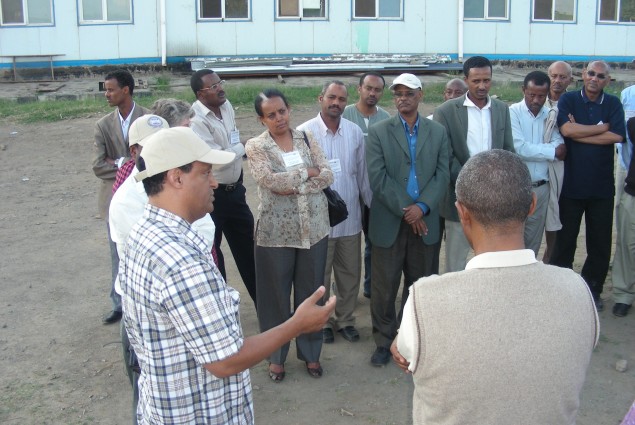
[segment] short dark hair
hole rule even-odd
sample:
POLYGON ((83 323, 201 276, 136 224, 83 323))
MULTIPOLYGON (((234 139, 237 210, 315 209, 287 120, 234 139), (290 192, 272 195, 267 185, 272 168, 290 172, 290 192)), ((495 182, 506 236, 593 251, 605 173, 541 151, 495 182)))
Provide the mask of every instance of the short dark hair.
POLYGON ((535 86, 539 86, 547 85, 547 90, 551 89, 550 88, 550 80, 549 75, 542 71, 533 71, 528 73, 524 79, 523 84, 523 88, 527 87, 529 82, 533 82, 535 86))
POLYGON ((380 73, 371 71, 372 72, 368 72, 364 73, 360 78, 359 83, 360 88, 363 85, 364 81, 367 76, 372 76, 377 77, 381 79, 384 86, 385 88, 385 80, 383 76, 380 73))
POLYGON ((480 68, 489 67, 492 71, 492 66, 490 60, 483 56, 474 56, 469 58, 464 62, 463 67, 463 75, 468 78, 470 69, 475 68, 480 68))
POLYGON ((276 89, 270 88, 271 89, 266 89, 261 92, 255 99, 254 103, 255 111, 259 117, 264 117, 262 109, 262 105, 263 101, 273 97, 279 97, 284 103, 287 108, 289 107, 288 101, 283 93, 276 89))
MULTIPOLYGON (((146 178, 142 180, 145 192, 150 197, 159 194, 163 189, 163 183, 168 171, 164 171, 153 176, 146 178)), ((139 171, 143 171, 146 169, 145 162, 142 156, 139 156, 137 163, 137 167, 139 171)), ((179 167, 176 167, 188 174, 193 168, 193 163, 189 163, 179 167)))
POLYGON ((215 72, 210 69, 205 68, 197 71, 191 76, 190 83, 191 88, 196 96, 198 91, 202 90, 204 85, 202 78, 206 75, 212 74, 215 72))
POLYGON ((331 85, 336 85, 343 86, 346 90, 347 88, 347 87, 345 83, 339 80, 331 80, 324 83, 321 91, 320 95, 323 96, 331 85))
POLYGON ((129 93, 132 97, 133 93, 135 84, 134 79, 130 72, 124 69, 116 69, 105 76, 105 81, 113 79, 116 79, 119 88, 128 87, 129 89, 129 93))
POLYGON ((532 201, 532 190, 531 177, 527 166, 517 154, 499 149, 495 149, 482 152, 470 158, 461 169, 456 182, 456 191, 457 201, 467 209, 482 226, 491 228, 502 227, 523 223, 527 218, 532 201))

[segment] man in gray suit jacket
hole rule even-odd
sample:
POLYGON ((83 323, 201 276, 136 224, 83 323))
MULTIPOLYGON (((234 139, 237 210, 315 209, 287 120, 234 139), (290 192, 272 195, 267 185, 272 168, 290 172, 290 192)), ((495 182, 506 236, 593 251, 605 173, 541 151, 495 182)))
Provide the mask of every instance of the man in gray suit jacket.
POLYGON ((110 324, 118 322, 122 316, 121 299, 114 289, 114 282, 118 272, 119 261, 115 244, 110 237, 110 232, 108 222, 108 212, 112 194, 112 189, 118 168, 122 166, 129 158, 128 130, 132 122, 143 115, 151 113, 148 109, 136 105, 132 98, 135 83, 131 74, 127 70, 119 69, 106 75, 105 82, 105 96, 109 105, 118 108, 99 120, 95 125, 92 168, 95 174, 101 181, 98 193, 98 205, 100 216, 106 220, 111 257, 111 287, 110 296, 113 306, 112 310, 103 320, 104 324, 110 324))
POLYGON ((460 271, 465 268, 470 246, 463 232, 455 205, 456 200, 455 185, 457 177, 462 167, 472 155, 491 149, 502 149, 514 152, 512 131, 508 107, 505 103, 489 96, 489 91, 491 86, 492 68, 490 61, 482 56, 475 56, 468 59, 463 65, 464 79, 468 87, 468 92, 463 96, 447 101, 436 109, 433 116, 434 120, 442 124, 447 131, 450 145, 450 183, 440 209, 441 216, 445 219, 446 239, 445 247, 446 259, 446 272, 460 271))
POLYGON ((439 204, 449 184, 449 150, 446 132, 442 126, 419 115, 418 106, 423 97, 421 81, 413 74, 402 74, 396 78, 390 87, 398 112, 396 116, 378 123, 370 127, 366 149, 369 180, 373 196, 370 211, 369 235, 372 245, 371 313, 373 333, 377 348, 371 359, 373 366, 384 366, 390 359, 389 347, 396 334, 401 314, 397 315, 395 303, 403 270, 405 281, 402 296, 402 308, 408 296, 408 287, 418 278, 436 273, 435 266, 435 245, 440 240, 439 217, 439 204))

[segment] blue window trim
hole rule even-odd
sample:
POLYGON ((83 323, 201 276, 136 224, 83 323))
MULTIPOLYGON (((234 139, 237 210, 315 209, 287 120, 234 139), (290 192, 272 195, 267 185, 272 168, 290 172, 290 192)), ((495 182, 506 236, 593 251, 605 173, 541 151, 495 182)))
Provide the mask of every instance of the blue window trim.
POLYGON ((108 21, 104 20, 98 21, 81 21, 81 12, 80 14, 81 7, 80 3, 84 0, 76 0, 76 4, 77 26, 100 26, 123 25, 135 25, 134 13, 135 11, 134 0, 129 0, 131 5, 131 21, 108 21))
POLYGON ((19 24, 2 24, 0 21, 0 28, 4 29, 13 28, 35 28, 52 27, 56 27, 55 20, 55 5, 54 0, 49 0, 49 4, 51 5, 51 23, 39 23, 31 24, 33 23, 19 24))
MULTIPOLYGON (((465 9, 464 12, 463 21, 468 22, 511 22, 511 15, 510 0, 504 0, 506 4, 507 17, 496 17, 490 18, 486 17, 480 18, 471 18, 465 17, 465 9)), ((484 5, 484 14, 485 16, 485 3, 484 5)))
POLYGON ((574 14, 573 19, 569 21, 561 20, 533 19, 536 0, 531 0, 529 22, 532 24, 554 24, 563 25, 578 24, 578 15, 579 11, 578 2, 580 0, 574 0, 574 14))
POLYGON ((278 16, 278 7, 280 0, 276 0, 273 2, 274 14, 274 21, 279 22, 298 22, 302 21, 313 22, 321 22, 330 21, 330 4, 332 0, 324 0, 326 5, 325 10, 325 17, 300 17, 296 16, 292 17, 282 17, 278 16))
POLYGON ((635 22, 620 22, 619 19, 619 14, 620 10, 618 10, 618 20, 616 21, 604 21, 600 20, 600 14, 601 2, 604 0, 600 0, 595 4, 597 4, 596 9, 596 25, 602 25, 623 26, 630 26, 635 25, 635 22))
MULTIPOLYGON (((195 21, 198 23, 210 23, 233 22, 253 22, 253 17, 252 0, 248 0, 248 18, 200 18, 200 4, 201 0, 196 0, 195 21)), ((225 2, 228 0, 223 0, 221 1, 225 2)))
POLYGON ((358 22, 370 21, 371 22, 382 22, 380 21, 394 22, 405 21, 405 0, 398 0, 401 4, 401 12, 402 12, 400 17, 378 17, 374 18, 370 17, 362 17, 358 18, 354 16, 354 2, 357 0, 352 0, 350 4, 351 5, 350 12, 351 21, 358 22))

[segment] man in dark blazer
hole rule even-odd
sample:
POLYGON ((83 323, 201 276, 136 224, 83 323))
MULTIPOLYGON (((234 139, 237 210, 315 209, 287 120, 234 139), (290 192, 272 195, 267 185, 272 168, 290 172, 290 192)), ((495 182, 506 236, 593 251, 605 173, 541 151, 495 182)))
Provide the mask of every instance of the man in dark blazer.
POLYGON ((372 245, 371 314, 374 338, 377 348, 371 359, 371 363, 376 366, 384 366, 390 359, 389 347, 396 335, 401 314, 397 315, 395 304, 403 270, 405 280, 400 312, 408 296, 408 288, 416 279, 439 272, 435 268, 435 245, 440 239, 439 218, 439 204, 449 184, 449 148, 446 132, 441 125, 419 115, 418 106, 424 96, 420 79, 411 74, 402 74, 396 78, 390 87, 398 112, 396 116, 378 123, 370 127, 366 149, 368 173, 373 196, 370 211, 369 235, 372 245))
POLYGON ((112 310, 103 320, 104 324, 110 324, 118 322, 122 318, 121 299, 114 289, 114 282, 118 272, 118 265, 119 261, 115 245, 110 236, 108 221, 108 212, 112 194, 112 189, 118 168, 122 166, 129 158, 128 131, 129 127, 138 117, 151 113, 148 109, 136 105, 132 98, 135 84, 132 76, 127 70, 119 69, 106 75, 105 82, 105 96, 109 106, 117 107, 114 111, 99 120, 95 125, 92 168, 95 174, 101 181, 98 193, 98 207, 100 216, 106 220, 111 257, 111 287, 110 296, 112 303, 112 310))
POLYGON ((433 118, 446 128, 450 145, 450 183, 440 209, 440 214, 445 220, 446 241, 445 242, 446 272, 450 272, 464 270, 470 248, 469 244, 463 232, 455 205, 456 200, 455 185, 457 177, 462 167, 472 155, 491 149, 502 149, 514 152, 512 131, 509 110, 505 103, 489 96, 492 74, 491 62, 483 56, 474 56, 465 61, 463 66, 464 78, 469 91, 461 97, 447 101, 435 110, 433 118))

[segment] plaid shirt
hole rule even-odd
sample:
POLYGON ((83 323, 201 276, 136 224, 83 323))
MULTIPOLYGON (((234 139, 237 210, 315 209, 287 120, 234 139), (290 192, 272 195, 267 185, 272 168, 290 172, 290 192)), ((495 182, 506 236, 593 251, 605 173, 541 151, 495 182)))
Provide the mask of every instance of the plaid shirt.
POLYGON ((244 343, 239 318, 239 293, 226 285, 211 258, 210 248, 185 220, 171 213, 148 204, 145 209, 143 218, 133 228, 127 241, 126 252, 120 271, 125 326, 141 367, 137 416, 139 424, 203 423, 208 424, 252 424, 254 420, 249 370, 219 380, 205 369, 202 365, 225 359, 237 353, 244 343))
POLYGON ((124 164, 118 170, 116 174, 115 181, 113 185, 112 191, 113 195, 116 191, 132 172, 135 166, 135 162, 134 159, 130 159, 124 164))

